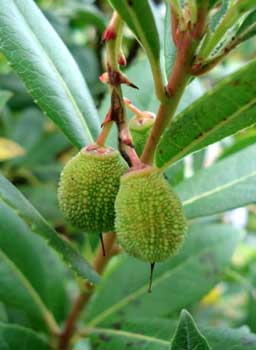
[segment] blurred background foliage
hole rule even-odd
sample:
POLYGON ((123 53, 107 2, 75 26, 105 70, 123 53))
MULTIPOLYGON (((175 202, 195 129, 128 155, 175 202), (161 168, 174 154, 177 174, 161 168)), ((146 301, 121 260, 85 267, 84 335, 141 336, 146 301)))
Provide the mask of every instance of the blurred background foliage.
MULTIPOLYGON (((0 56, 0 168, 4 175, 16 185, 51 224, 62 234, 77 245, 90 259, 97 243, 66 224, 58 208, 56 190, 61 169, 76 151, 51 121, 45 118, 30 97, 21 81, 10 68, 2 55, 0 56)), ((218 285, 200 302, 189 307, 198 322, 208 325, 219 326, 225 325, 235 327, 246 324, 256 333, 256 204, 251 206, 201 220, 203 222, 226 222, 240 228, 245 228, 247 232, 246 238, 240 245, 233 260, 231 268, 227 271, 222 282, 218 285)), ((38 4, 50 22, 66 44, 77 62, 87 82, 91 92, 103 119, 109 102, 106 86, 100 83, 99 76, 104 70, 104 47, 100 38, 112 11, 106 0, 36 0, 38 4)), ((174 165, 166 174, 172 184, 177 185, 184 177, 191 176, 200 169, 207 166, 256 142, 256 127, 254 126, 190 156, 174 165)), ((157 103, 153 93, 153 85, 148 64, 146 64, 144 55, 131 33, 125 30, 124 49, 127 60, 126 73, 133 82, 141 88, 138 93, 125 88, 125 95, 138 105, 141 109, 156 112, 157 103)), ((184 97, 179 110, 188 105, 226 75, 248 62, 255 54, 256 42, 254 37, 236 49, 224 62, 205 77, 195 80, 184 97)), ((159 28, 161 34, 164 20, 164 1, 155 1, 152 6, 157 14, 159 28)), ((114 144, 114 132, 109 142, 114 144)), ((75 287, 70 280, 70 291, 75 287)))

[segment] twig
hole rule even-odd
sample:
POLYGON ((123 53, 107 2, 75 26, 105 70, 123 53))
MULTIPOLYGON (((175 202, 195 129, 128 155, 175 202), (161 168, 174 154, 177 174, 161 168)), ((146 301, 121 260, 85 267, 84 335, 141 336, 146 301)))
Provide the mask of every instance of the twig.
POLYGON ((123 99, 126 106, 131 111, 136 115, 141 116, 143 116, 143 110, 142 112, 139 108, 132 104, 132 102, 128 99, 124 97, 123 99))
POLYGON ((141 162, 134 148, 134 147, 130 131, 128 126, 125 108, 123 98, 122 91, 120 87, 115 87, 112 92, 111 101, 111 114, 112 120, 116 123, 118 131, 118 138, 119 150, 122 155, 126 160, 130 166, 136 166, 141 164, 141 162))
POLYGON ((134 89, 138 87, 131 82, 130 82, 126 76, 120 71, 119 67, 120 63, 124 63, 126 61, 123 55, 121 46, 122 42, 122 34, 123 22, 116 12, 114 12, 110 23, 103 36, 103 38, 106 42, 106 61, 107 71, 100 77, 101 81, 108 83, 111 96, 111 105, 103 123, 103 128, 97 140, 98 145, 103 145, 109 133, 114 121, 116 123, 118 131, 118 141, 119 151, 130 166, 136 166, 141 163, 141 162, 134 148, 131 134, 128 127, 125 105, 124 104, 121 84, 126 84, 134 89))

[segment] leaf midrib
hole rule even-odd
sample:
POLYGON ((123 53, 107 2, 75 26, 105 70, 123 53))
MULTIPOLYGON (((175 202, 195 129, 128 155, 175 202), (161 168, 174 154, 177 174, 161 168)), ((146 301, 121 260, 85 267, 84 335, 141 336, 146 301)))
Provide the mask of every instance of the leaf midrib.
POLYGON ((195 139, 175 155, 170 161, 166 163, 159 169, 164 170, 167 168, 172 164, 184 156, 193 148, 202 142, 210 135, 215 132, 220 128, 229 123, 236 118, 240 116, 240 114, 244 112, 256 103, 256 97, 255 97, 248 103, 244 105, 239 109, 228 117, 225 117, 229 119, 223 119, 217 124, 207 131, 203 132, 203 135, 195 139))
POLYGON ((106 328, 98 328, 100 327, 94 328, 93 327, 85 330, 85 332, 86 334, 91 333, 104 333, 109 335, 118 336, 116 337, 121 336, 129 338, 141 340, 146 341, 152 343, 156 343, 168 346, 169 349, 170 343, 170 342, 165 340, 154 337, 128 331, 118 330, 106 328))
MULTIPOLYGON (((126 297, 119 301, 117 303, 106 309, 98 315, 93 319, 87 323, 88 327, 94 327, 105 319, 110 315, 125 306, 130 302, 135 299, 148 290, 148 286, 146 283, 145 285, 139 288, 135 291, 126 297)), ((157 277, 154 281, 154 286, 158 285, 159 284, 168 278, 175 273, 185 265, 191 260, 195 259, 195 258, 205 254, 208 250, 212 250, 212 248, 219 245, 220 241, 224 241, 228 238, 222 236, 222 239, 216 242, 210 247, 204 248, 206 249, 201 250, 194 255, 188 258, 180 264, 176 266, 171 270, 166 272, 158 278, 157 277)))
POLYGON ((241 177, 238 179, 232 181, 223 185, 217 187, 213 189, 202 193, 193 197, 182 202, 184 207, 193 203, 198 200, 200 200, 204 198, 212 195, 227 189, 230 187, 231 187, 249 179, 250 178, 256 176, 256 171, 253 171, 253 172, 246 176, 241 177))
POLYGON ((93 138, 92 135, 80 109, 77 104, 74 97, 73 96, 65 81, 56 67, 53 62, 51 58, 44 49, 44 47, 39 39, 34 33, 30 25, 21 9, 19 7, 15 0, 13 0, 16 7, 23 19, 25 24, 37 43, 41 49, 41 51, 52 68, 55 72, 58 80, 59 80, 61 85, 62 85, 64 90, 69 97, 72 104, 77 112, 77 114, 91 142, 93 142, 93 138))
POLYGON ((1 328, 8 329, 6 330, 20 331, 30 335, 34 337, 38 340, 45 344, 45 346, 49 346, 48 342, 46 342, 46 339, 38 333, 33 330, 29 328, 27 328, 18 324, 13 324, 2 322, 0 320, 0 330, 1 332, 1 328))

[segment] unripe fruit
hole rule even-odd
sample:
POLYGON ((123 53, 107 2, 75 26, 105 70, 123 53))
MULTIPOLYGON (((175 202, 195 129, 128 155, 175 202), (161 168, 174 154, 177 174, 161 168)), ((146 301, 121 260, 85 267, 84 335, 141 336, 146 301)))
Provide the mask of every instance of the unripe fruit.
POLYGON ((113 230, 115 213, 114 210, 114 203, 119 187, 121 175, 127 170, 127 166, 117 151, 109 147, 101 147, 92 145, 83 149, 73 158, 66 165, 62 172, 58 192, 59 204, 64 216, 71 224, 88 232, 95 232, 99 233, 113 230))
POLYGON ((155 120, 155 116, 153 113, 145 111, 146 112, 141 112, 140 115, 135 114, 130 120, 129 122, 129 126, 132 136, 133 142, 135 146, 136 151, 139 156, 142 154, 144 146, 154 124, 155 120))
POLYGON ((186 230, 186 221, 182 209, 181 203, 159 170, 152 167, 148 166, 142 169, 131 171, 121 177, 121 181, 120 188, 115 202, 116 214, 115 226, 119 242, 127 253, 147 262, 153 263, 162 261, 175 254, 182 244, 186 230))

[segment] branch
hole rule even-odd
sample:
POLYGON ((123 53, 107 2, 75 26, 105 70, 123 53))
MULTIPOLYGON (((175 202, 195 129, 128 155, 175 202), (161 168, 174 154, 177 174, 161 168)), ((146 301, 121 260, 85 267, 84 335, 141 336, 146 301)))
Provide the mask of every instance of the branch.
POLYGON ((130 166, 136 166, 142 163, 141 162, 135 150, 133 143, 131 134, 128 127, 125 105, 123 99, 121 84, 126 84, 131 87, 137 89, 137 86, 130 82, 126 76, 120 71, 119 67, 120 63, 126 62, 125 58, 123 55, 121 47, 122 41, 122 33, 123 23, 117 12, 114 12, 110 23, 103 36, 103 38, 106 42, 107 60, 106 64, 107 66, 107 72, 100 77, 101 81, 108 83, 111 96, 111 106, 102 125, 103 127, 97 141, 98 145, 103 145, 109 133, 114 121, 116 123, 118 131, 118 141, 119 151, 130 166))
POLYGON ((197 22, 192 26, 191 22, 187 23, 187 27, 183 30, 184 23, 183 18, 179 18, 175 9, 171 5, 172 31, 173 40, 177 50, 176 57, 172 72, 166 87, 166 98, 160 106, 157 115, 156 120, 141 157, 142 162, 149 164, 153 163, 155 151, 158 143, 161 136, 173 117, 186 86, 191 76, 190 72, 195 52, 205 31, 208 8, 208 2, 204 1, 202 7, 198 9, 197 22))

